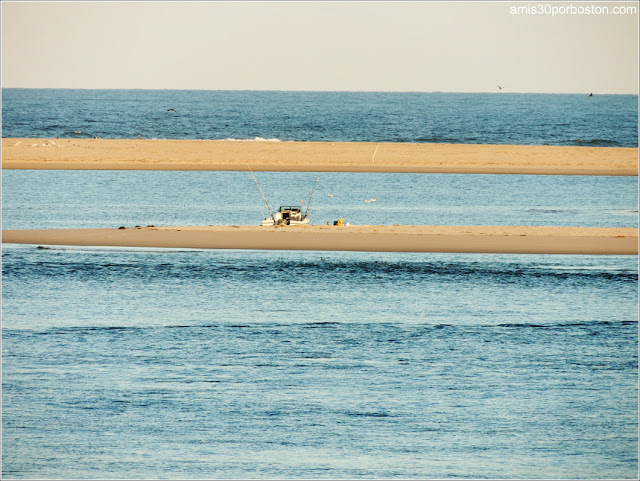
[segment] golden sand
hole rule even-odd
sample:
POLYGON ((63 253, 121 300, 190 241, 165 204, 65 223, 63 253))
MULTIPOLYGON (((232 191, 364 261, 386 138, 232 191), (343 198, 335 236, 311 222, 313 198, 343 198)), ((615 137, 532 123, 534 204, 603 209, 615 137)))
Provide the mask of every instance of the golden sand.
POLYGON ((638 228, 628 228, 453 226, 321 226, 308 225, 279 227, 247 226, 201 226, 85 229, 19 230, 2 231, 2 243, 50 245, 152 247, 172 248, 286 250, 418 252, 484 253, 556 254, 603 254, 638 255, 638 228))
POLYGON ((333 142, 245 141, 114 139, 28 139, 2 138, 2 168, 7 169, 189 170, 235 170, 280 171, 402 172, 429 173, 549 174, 568 175, 638 175, 638 148, 498 145, 333 142))

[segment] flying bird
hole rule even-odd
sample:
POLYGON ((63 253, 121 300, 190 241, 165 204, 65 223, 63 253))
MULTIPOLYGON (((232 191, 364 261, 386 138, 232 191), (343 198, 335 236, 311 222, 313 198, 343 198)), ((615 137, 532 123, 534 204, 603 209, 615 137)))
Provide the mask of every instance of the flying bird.
POLYGON ((171 108, 166 111, 171 111, 176 112, 176 109, 172 108, 171 108))
POLYGON ((504 88, 499 85, 497 85, 498 89, 501 90, 504 88))

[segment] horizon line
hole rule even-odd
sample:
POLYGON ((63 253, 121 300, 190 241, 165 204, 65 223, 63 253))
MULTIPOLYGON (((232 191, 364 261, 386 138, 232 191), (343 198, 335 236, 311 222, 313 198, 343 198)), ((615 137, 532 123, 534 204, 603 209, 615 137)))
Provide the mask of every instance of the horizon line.
POLYGON ((596 91, 573 91, 557 92, 523 91, 495 90, 461 91, 453 90, 449 91, 441 90, 331 90, 293 89, 257 89, 241 88, 237 89, 221 88, 208 89, 206 88, 151 88, 129 87, 125 88, 119 87, 15 87, 1 86, 2 90, 8 89, 37 90, 132 90, 155 91, 214 91, 221 92, 225 91, 234 92, 297 92, 302 93, 306 92, 329 93, 427 93, 460 94, 529 94, 552 95, 629 95, 638 96, 638 93, 628 93, 613 92, 603 93, 596 91))

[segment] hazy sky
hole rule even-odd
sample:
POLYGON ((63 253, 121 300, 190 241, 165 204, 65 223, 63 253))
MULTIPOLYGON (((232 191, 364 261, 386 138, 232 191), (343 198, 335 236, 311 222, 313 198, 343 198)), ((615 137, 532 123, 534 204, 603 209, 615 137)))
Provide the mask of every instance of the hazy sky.
POLYGON ((529 2, 73 2, 2 2, 2 87, 299 90, 492 92, 500 84, 506 91, 523 92, 638 93, 638 13, 625 15, 585 14, 511 14, 512 6, 560 5, 637 6, 638 2, 553 2, 533 0, 529 2))

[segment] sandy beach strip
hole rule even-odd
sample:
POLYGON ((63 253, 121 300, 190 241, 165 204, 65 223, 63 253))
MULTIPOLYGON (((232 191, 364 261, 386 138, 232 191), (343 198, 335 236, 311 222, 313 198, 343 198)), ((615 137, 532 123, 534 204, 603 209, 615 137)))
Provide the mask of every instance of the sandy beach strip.
POLYGON ((638 255, 638 228, 624 228, 459 226, 323 226, 307 225, 278 227, 242 226, 129 227, 125 228, 24 230, 3 230, 2 243, 80 246, 114 246, 172 248, 222 249, 285 250, 407 252, 495 253, 544 254, 591 254, 638 255))
POLYGON ((3 138, 2 143, 2 169, 82 169, 105 170, 203 170, 242 171, 251 168, 257 171, 371 172, 523 174, 591 175, 613 175, 638 176, 638 148, 502 145, 399 143, 335 142, 172 140, 128 139, 32 139, 3 138))

